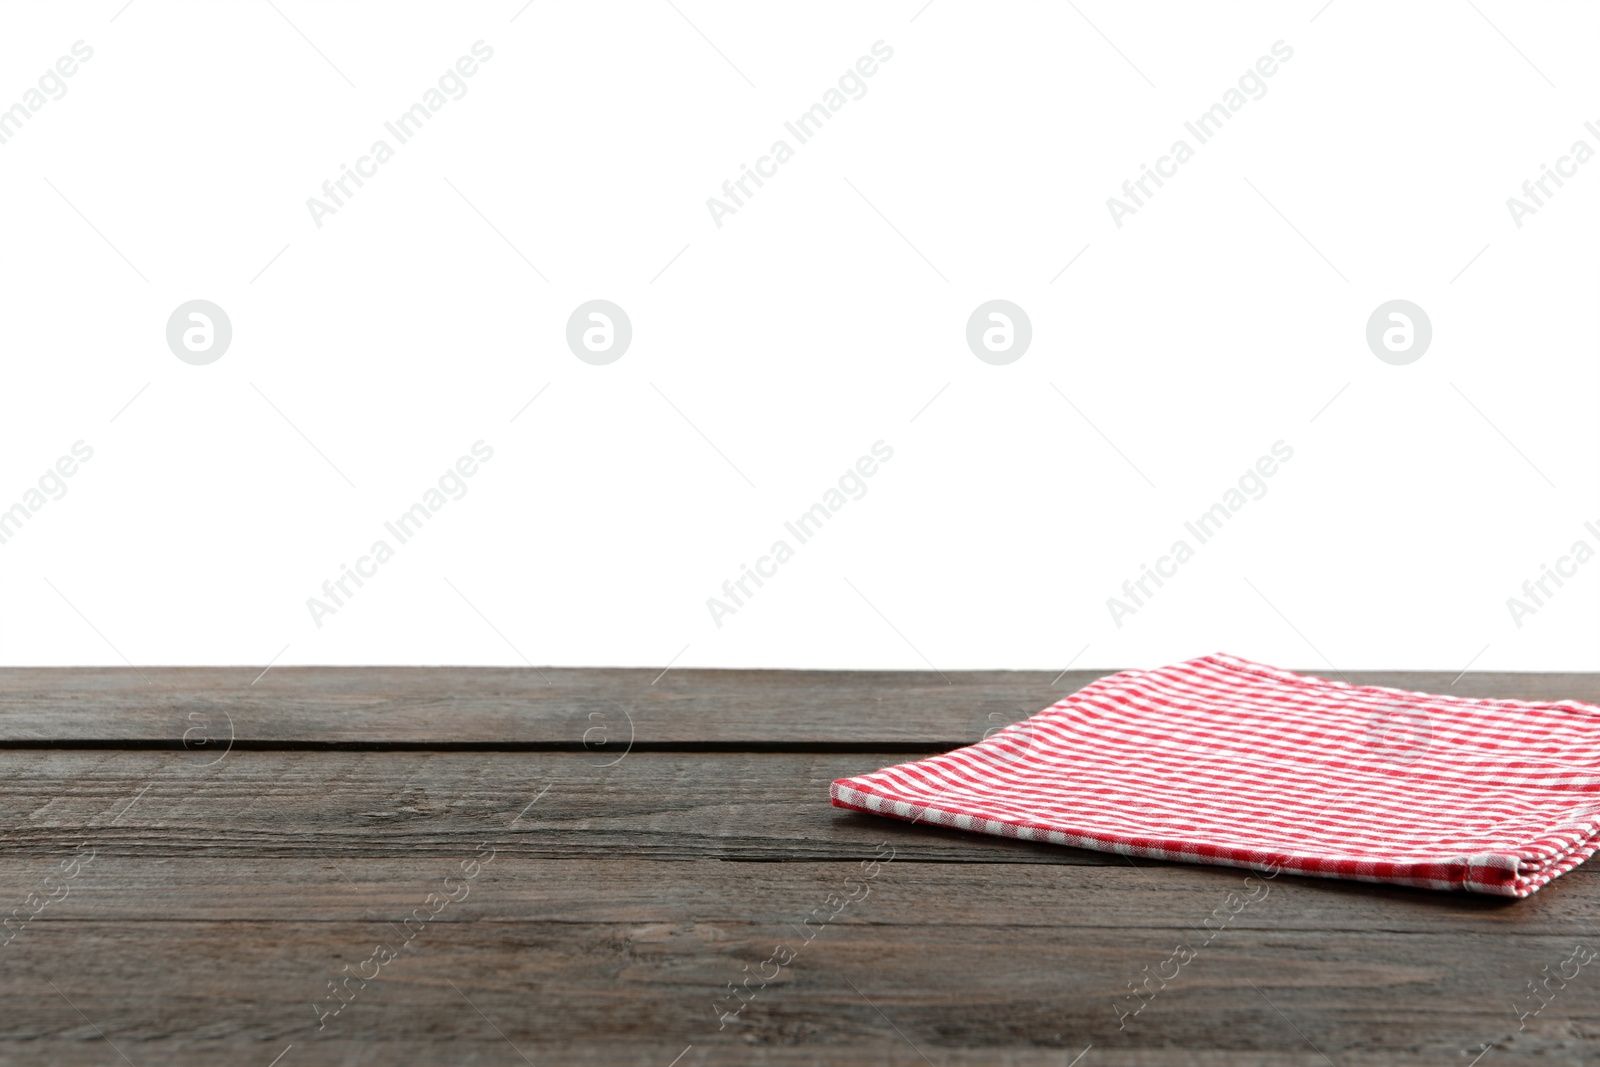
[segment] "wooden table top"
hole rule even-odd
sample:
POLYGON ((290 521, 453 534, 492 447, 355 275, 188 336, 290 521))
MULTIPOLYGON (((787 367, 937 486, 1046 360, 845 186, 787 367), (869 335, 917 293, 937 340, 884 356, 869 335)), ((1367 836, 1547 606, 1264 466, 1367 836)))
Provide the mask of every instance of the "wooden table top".
MULTIPOLYGON (((0 1058, 0 1064, 628 1064, 681 1067, 709 1064, 1316 1065, 1600 1063, 1600 871, 1583 865, 1523 902, 1282 876, 1264 897, 1238 908, 1245 871, 1158 863, 886 820, 830 807, 829 781, 970 743, 1057 700, 1100 674, 400 668, 273 668, 145 668, 0 670, 0 1058)), ((1350 681, 1456 694, 1600 702, 1600 676, 1359 672, 1350 681)))

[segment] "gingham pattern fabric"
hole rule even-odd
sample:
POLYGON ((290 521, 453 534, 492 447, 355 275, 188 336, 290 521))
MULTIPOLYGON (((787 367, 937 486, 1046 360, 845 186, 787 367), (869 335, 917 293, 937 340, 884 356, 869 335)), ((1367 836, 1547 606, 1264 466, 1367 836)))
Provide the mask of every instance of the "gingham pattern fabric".
POLYGON ((1154 670, 1121 672, 1096 681, 1033 717, 956 751, 832 783, 834 805, 912 821, 1128 855, 1523 898, 1593 854, 1600 810, 1600 707, 1581 703, 1457 698, 1323 680, 1220 654, 1154 670))

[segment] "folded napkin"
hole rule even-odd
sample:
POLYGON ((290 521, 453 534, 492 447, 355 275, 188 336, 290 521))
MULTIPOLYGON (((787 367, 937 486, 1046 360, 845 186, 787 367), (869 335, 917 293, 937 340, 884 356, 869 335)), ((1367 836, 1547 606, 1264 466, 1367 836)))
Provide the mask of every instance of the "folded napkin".
POLYGON ((1551 703, 1449 697, 1323 680, 1220 654, 1154 670, 1125 671, 1098 680, 1043 711, 963 749, 832 783, 835 806, 919 822, 1142 857, 1524 898, 1593 854, 1600 811, 1600 707, 1571 701, 1551 703))

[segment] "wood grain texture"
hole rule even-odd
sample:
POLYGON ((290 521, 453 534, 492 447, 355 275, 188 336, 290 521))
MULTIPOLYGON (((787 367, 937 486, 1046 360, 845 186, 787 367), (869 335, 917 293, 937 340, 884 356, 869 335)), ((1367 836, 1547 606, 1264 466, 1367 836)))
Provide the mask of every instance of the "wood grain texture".
MULTIPOLYGON (((828 915, 858 863, 642 862, 627 858, 554 862, 497 853, 459 901, 406 931, 400 927, 473 851, 455 857, 381 860, 152 859, 96 855, 62 899, 25 925, 0 952, 0 1052, 98 1043, 85 1017, 136 1062, 251 1062, 293 1043, 306 1062, 331 1062, 371 1043, 404 1064, 429 1061, 519 1063, 513 1044, 535 1062, 666 1063, 692 1044, 687 1063, 916 1062, 1061 1062, 1092 1042, 1101 1063, 1303 1062, 1312 1042, 1339 1063, 1449 1063, 1486 1040, 1505 1043, 1498 1056, 1542 1050, 1544 1062, 1577 1034, 1600 1032, 1600 1006, 1583 975, 1520 1033, 1508 1001, 1542 967, 1564 959, 1593 917, 1591 894, 1560 882, 1521 906, 1391 888, 1370 889, 1284 877, 1227 924, 1203 925, 1244 882, 1239 872, 1197 867, 1162 869, 883 862, 861 898, 828 915), (1196 945, 1196 956, 1124 1026, 1127 984, 1170 957, 1177 943, 1196 945), (348 1005, 332 1016, 328 985, 347 965, 372 979, 346 986, 348 1005), (733 1017, 727 986, 752 972, 772 977, 746 987, 749 1002, 733 1017), (380 944, 395 949, 394 962, 363 968, 380 944), (784 967, 763 966, 781 944, 795 950, 784 967)), ((7 865, 0 893, 12 898, 48 873, 38 860, 7 865)))
MULTIPOLYGON (((1554 990, 1537 1016, 1527 984, 1556 972, 1579 943, 1600 953, 1600 907, 1593 870, 1582 865, 1524 902, 1282 876, 1255 902, 1238 909, 1245 871, 1145 861, 909 824, 831 808, 828 782, 959 744, 1040 709, 1096 674, 931 673, 571 671, 339 669, 248 669, 144 669, 149 685, 131 671, 0 671, 0 1064, 325 1064, 897 1064, 1134 1065, 1380 1065, 1600 1063, 1600 959, 1554 990), (380 943, 397 952, 334 1016, 327 983, 367 964, 380 943), (766 968, 781 944, 795 953, 732 1019, 729 985, 766 968), (1128 985, 1169 966, 1180 943, 1195 952, 1135 1016, 1128 985), (493 852, 466 883, 464 863, 493 852), (66 879, 61 864, 92 849, 66 879)), ((1567 675, 1351 674, 1349 679, 1412 689, 1527 698, 1600 700, 1600 680, 1567 675)))
MULTIPOLYGON (((906 857, 924 861, 1124 865, 1117 855, 906 822, 831 807, 827 787, 833 780, 913 758, 897 754, 633 753, 611 766, 596 766, 597 757, 564 753, 434 752, 235 752, 213 765, 190 753, 104 750, 0 753, 0 856, 60 853, 82 842, 116 854, 150 856, 418 856, 455 853, 475 842, 490 841, 509 853, 558 859, 627 855, 642 859, 835 860, 868 858, 877 842, 890 838, 906 857)), ((1598 868, 1580 866, 1563 878, 1584 878, 1598 868)))
POLYGON ((478 841, 492 841, 507 852, 555 859, 625 855, 643 859, 735 858, 749 860, 860 859, 889 833, 921 859, 957 862, 982 859, 1018 862, 1108 864, 1122 861, 1104 854, 910 824, 831 807, 827 789, 832 780, 916 757, 901 754, 631 753, 621 758, 575 753, 432 752, 231 752, 218 761, 207 753, 104 750, 0 752, 0 856, 62 852, 85 841, 101 851, 145 856, 417 856, 458 853, 478 841))
MULTIPOLYGON (((920 750, 972 743, 994 728, 1030 716, 1107 672, 906 672, 572 669, 274 667, 262 676, 260 668, 0 669, 0 745, 100 742, 181 743, 235 737, 238 744, 419 745, 578 745, 604 737, 620 742, 632 733, 638 744, 766 746, 840 743, 920 750)), ((1600 675, 1409 672, 1310 672, 1338 679, 1429 692, 1539 700, 1573 699, 1600 703, 1600 675)))

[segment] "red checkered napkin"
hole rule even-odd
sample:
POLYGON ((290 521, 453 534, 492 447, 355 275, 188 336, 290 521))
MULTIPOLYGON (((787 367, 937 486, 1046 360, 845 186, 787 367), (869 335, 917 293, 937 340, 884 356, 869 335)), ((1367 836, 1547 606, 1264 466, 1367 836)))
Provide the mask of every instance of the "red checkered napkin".
POLYGON ((1600 809, 1600 707, 1571 701, 1552 703, 1456 698, 1318 679, 1220 654, 1154 670, 1121 672, 1098 680, 1051 707, 964 749, 832 783, 833 805, 918 822, 1144 857, 1525 898, 1594 853, 1600 809))

